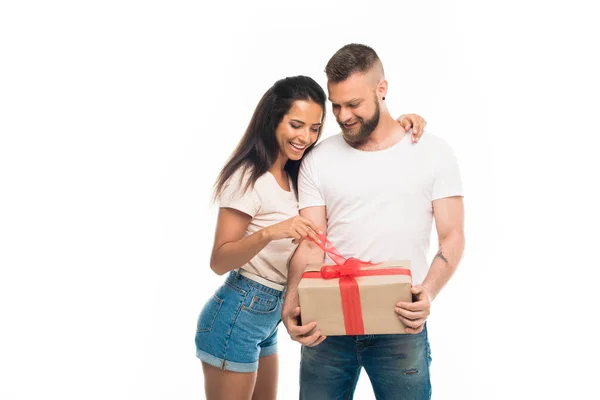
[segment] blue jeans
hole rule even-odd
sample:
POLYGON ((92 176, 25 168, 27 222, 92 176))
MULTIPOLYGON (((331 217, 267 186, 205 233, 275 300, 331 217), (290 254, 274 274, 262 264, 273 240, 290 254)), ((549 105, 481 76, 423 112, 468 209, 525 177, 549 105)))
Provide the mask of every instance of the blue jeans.
POLYGON ((315 347, 302 346, 300 380, 300 400, 343 400, 352 399, 359 375, 363 366, 368 375, 377 399, 388 400, 398 399, 407 400, 423 400, 431 398, 431 387, 429 369, 431 358, 426 326, 420 334, 341 336, 331 336, 315 347))

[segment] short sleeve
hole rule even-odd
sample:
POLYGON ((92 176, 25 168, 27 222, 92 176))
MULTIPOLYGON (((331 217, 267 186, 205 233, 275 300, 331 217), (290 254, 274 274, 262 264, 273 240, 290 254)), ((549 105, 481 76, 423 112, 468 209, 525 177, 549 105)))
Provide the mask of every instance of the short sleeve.
POLYGON ((314 151, 303 159, 299 173, 298 184, 299 209, 316 206, 322 206, 326 204, 318 185, 318 178, 316 169, 314 163, 314 151))
POLYGON ((435 159, 434 182, 432 192, 432 201, 443 198, 455 196, 463 196, 463 186, 458 163, 453 151, 449 145, 442 141, 440 144, 436 161, 435 159))
POLYGON ((240 211, 254 218, 260 209, 261 203, 260 198, 256 192, 255 188, 251 187, 244 191, 244 189, 249 177, 249 172, 243 175, 241 170, 237 170, 226 182, 221 193, 218 198, 218 203, 220 208, 232 208, 240 211))

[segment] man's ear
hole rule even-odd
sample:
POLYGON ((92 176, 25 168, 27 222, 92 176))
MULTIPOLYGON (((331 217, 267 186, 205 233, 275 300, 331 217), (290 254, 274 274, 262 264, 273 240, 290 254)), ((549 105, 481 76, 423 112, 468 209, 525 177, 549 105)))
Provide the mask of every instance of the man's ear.
POLYGON ((383 100, 385 100, 385 98, 387 95, 388 84, 387 80, 383 80, 379 82, 377 88, 377 95, 380 101, 383 100))

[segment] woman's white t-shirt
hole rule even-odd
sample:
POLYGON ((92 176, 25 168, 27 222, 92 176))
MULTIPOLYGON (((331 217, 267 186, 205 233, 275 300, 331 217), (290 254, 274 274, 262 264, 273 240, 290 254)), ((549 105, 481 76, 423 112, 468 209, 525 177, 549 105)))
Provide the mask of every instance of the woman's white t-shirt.
MULTIPOLYGON (((238 169, 225 184, 222 192, 218 199, 219 207, 236 209, 252 217, 244 236, 248 236, 266 227, 283 221, 298 215, 298 202, 293 191, 286 191, 280 186, 272 174, 268 172, 259 177, 255 184, 244 192, 245 185, 250 175, 249 171, 242 175, 242 170, 238 169)), ((272 241, 243 267, 243 269, 269 280, 283 285, 287 284, 287 261, 295 246, 290 238, 272 241)))

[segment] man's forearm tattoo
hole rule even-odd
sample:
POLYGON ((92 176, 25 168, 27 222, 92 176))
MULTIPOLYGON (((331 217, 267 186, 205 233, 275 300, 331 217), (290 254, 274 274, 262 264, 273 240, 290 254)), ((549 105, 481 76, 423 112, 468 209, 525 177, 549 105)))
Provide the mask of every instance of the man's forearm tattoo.
POLYGON ((447 267, 450 267, 450 264, 446 257, 444 256, 442 248, 440 248, 435 258, 439 258, 445 262, 447 267))

